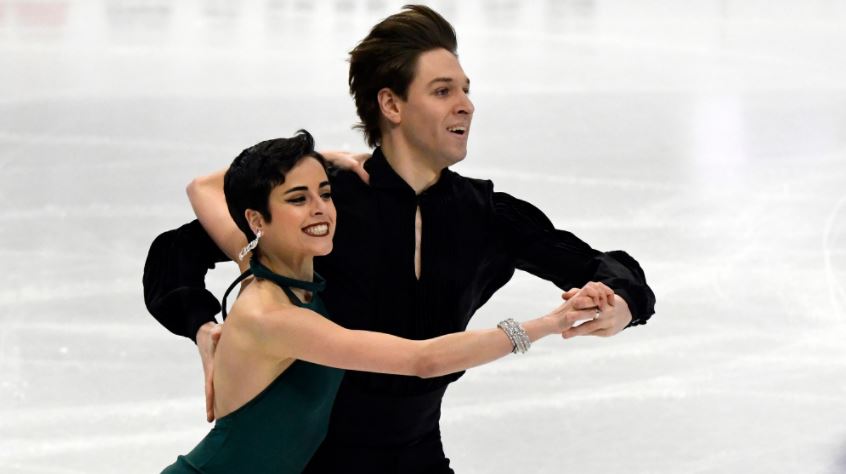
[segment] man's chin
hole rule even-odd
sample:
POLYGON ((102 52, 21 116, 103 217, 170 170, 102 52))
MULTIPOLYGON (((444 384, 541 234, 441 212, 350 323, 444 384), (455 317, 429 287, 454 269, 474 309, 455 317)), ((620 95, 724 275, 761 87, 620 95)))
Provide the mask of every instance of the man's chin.
POLYGON ((467 152, 465 148, 464 150, 456 151, 444 156, 444 160, 446 163, 446 167, 451 166, 458 163, 462 161, 466 158, 467 152))

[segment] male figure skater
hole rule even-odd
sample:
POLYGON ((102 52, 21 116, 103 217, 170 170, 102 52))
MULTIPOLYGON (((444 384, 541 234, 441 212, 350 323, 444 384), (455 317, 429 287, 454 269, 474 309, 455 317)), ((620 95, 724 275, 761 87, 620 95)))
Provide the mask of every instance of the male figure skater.
MULTIPOLYGON (((315 268, 329 283, 323 297, 333 320, 348 328, 381 331, 418 340, 465 329, 472 314, 521 268, 566 290, 599 280, 615 290, 615 306, 590 321, 565 331, 564 337, 586 335, 611 336, 626 327, 645 323, 653 312, 654 297, 637 262, 623 251, 599 253, 567 231, 555 230, 546 216, 534 206, 504 193, 494 192, 491 181, 464 178, 447 167, 464 159, 475 107, 468 97, 469 83, 456 56, 457 44, 453 27, 433 10, 422 6, 410 6, 381 22, 350 53, 349 83, 367 143, 376 147, 364 166, 369 184, 350 171, 339 170, 332 182, 339 222, 332 254, 315 261, 315 268)), ((326 440, 310 462, 307 473, 452 473, 441 444, 439 426, 441 400, 448 385, 463 375, 459 373, 428 379, 347 371, 337 395, 326 440)), ((160 235, 151 247, 144 275, 145 299, 150 312, 172 332, 197 340, 206 372, 210 372, 218 301, 204 288, 204 273, 217 262, 228 260, 196 221, 160 235)), ((216 175, 193 182, 188 193, 218 192, 216 175)))

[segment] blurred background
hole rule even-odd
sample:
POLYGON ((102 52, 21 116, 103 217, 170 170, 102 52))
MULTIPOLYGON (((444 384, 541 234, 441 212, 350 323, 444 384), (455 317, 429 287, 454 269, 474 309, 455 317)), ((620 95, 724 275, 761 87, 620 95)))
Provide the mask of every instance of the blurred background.
MULTIPOLYGON (((461 64, 471 79, 476 109, 468 158, 454 169, 463 175, 492 179, 497 187, 538 205, 554 222, 602 250, 625 249, 640 261, 659 300, 651 323, 608 339, 543 340, 528 353, 472 370, 446 392, 442 424, 445 449, 457 473, 846 473, 846 60, 846 2, 835 0, 707 0, 680 2, 656 0, 464 1, 427 2, 456 26, 461 64)), ((346 54, 378 20, 401 9, 403 1, 175 0, 56 1, 0 0, 0 307, 0 473, 157 473, 206 434, 200 362, 193 342, 167 333, 144 309, 140 279, 147 248, 157 234, 193 218, 183 189, 192 178, 226 166, 243 147, 308 128, 323 149, 365 150, 347 88, 346 54)), ((561 292, 548 283, 520 273, 475 316, 471 327, 489 327, 507 316, 525 320, 555 307, 561 292)), ((219 296, 237 270, 229 263, 211 273, 209 287, 219 296)))

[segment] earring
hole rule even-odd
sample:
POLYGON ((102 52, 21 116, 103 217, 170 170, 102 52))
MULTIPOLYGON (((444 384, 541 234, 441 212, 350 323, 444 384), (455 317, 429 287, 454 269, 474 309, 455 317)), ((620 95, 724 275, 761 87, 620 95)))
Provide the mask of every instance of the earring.
POLYGON ((245 246, 239 253, 238 258, 241 262, 247 254, 251 251, 256 248, 261 237, 263 232, 259 228, 256 232, 256 237, 245 246))

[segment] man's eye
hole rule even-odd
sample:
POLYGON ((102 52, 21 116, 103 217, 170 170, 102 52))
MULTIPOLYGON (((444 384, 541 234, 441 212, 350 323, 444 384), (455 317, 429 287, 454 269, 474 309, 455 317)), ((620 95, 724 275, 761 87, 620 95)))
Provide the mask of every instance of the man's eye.
POLYGON ((444 96, 448 94, 449 92, 450 91, 446 88, 440 88, 435 91, 436 96, 437 95, 440 96, 444 96))

